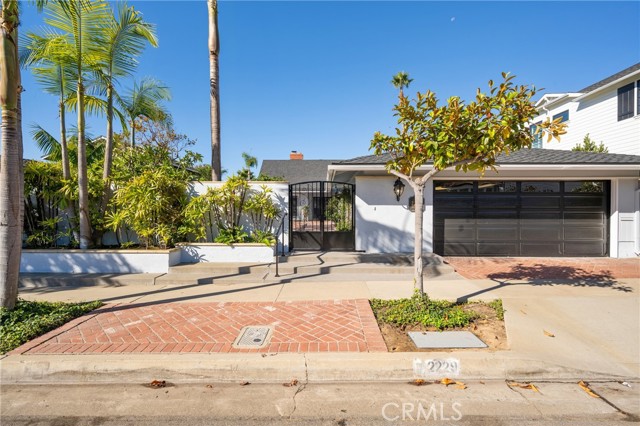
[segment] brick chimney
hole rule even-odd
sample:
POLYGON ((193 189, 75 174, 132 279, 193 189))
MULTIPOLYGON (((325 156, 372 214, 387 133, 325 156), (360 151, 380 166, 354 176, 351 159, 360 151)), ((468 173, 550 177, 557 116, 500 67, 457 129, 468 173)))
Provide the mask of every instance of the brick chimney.
POLYGON ((291 151, 290 156, 290 160, 303 160, 303 154, 296 151, 291 151))

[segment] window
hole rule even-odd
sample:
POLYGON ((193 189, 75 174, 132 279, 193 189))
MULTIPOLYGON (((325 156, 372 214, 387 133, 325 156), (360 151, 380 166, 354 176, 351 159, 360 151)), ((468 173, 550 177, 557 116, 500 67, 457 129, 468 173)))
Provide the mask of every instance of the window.
POLYGON ((440 192, 473 192, 474 185, 472 181, 434 181, 435 187, 435 191, 440 192))
POLYGON ((522 182, 522 192, 542 192, 546 193, 551 192, 560 192, 560 186, 559 182, 522 182))
POLYGON ((480 181, 478 184, 478 188, 479 192, 493 193, 516 192, 517 189, 516 182, 501 182, 503 181, 484 182, 480 181))
POLYGON ((569 112, 570 111, 566 110, 553 116, 552 120, 554 121, 559 118, 561 123, 569 120, 569 112))
POLYGON ((618 121, 633 117, 634 113, 633 97, 634 91, 634 83, 632 82, 618 89, 618 121))
POLYGON ((566 181, 565 184, 565 192, 574 193, 600 193, 600 194, 604 192, 604 181, 566 181))
POLYGON ((542 148, 543 146, 542 132, 536 133, 538 128, 538 125, 542 123, 540 121, 530 126, 530 129, 533 136, 532 144, 532 148, 542 148))

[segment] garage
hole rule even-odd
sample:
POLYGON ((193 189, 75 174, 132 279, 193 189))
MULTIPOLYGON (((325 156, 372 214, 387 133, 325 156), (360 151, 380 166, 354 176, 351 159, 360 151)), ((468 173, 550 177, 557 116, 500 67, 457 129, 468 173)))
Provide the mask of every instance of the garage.
POLYGON ((609 256, 608 237, 609 200, 610 182, 606 180, 547 181, 439 180, 434 182, 433 207, 434 211, 433 232, 434 251, 440 255, 455 256, 609 256))

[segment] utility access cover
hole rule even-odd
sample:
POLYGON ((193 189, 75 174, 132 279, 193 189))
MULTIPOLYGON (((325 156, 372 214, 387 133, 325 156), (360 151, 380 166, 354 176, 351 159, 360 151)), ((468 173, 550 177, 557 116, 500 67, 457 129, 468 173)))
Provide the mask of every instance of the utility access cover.
POLYGON ((242 348, 257 349, 265 347, 269 343, 272 333, 272 328, 269 326, 248 326, 241 329, 239 335, 234 342, 232 346, 236 348, 242 348))
POLYGON ((408 332, 409 336, 416 346, 418 348, 485 348, 488 346, 470 331, 445 331, 443 332, 408 332))

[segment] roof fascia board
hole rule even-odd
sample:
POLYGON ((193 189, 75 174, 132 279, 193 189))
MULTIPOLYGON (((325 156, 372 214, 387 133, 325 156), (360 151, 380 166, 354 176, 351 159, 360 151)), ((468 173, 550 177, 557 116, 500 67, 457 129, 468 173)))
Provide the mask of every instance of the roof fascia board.
MULTIPOLYGON (((532 164, 514 164, 496 165, 496 168, 504 170, 592 170, 636 170, 640 171, 640 164, 591 164, 542 164, 538 165, 532 164)), ((330 165, 328 170, 339 171, 386 171, 385 166, 381 164, 376 165, 330 165)), ((431 167, 425 167, 423 166, 415 170, 419 172, 431 170, 431 167)), ((451 171, 454 169, 446 169, 445 170, 451 171)))
POLYGON ((583 94, 574 100, 576 101, 580 101, 583 99, 608 89, 618 84, 623 80, 635 77, 640 76, 640 69, 633 72, 620 78, 600 87, 589 92, 583 94))

